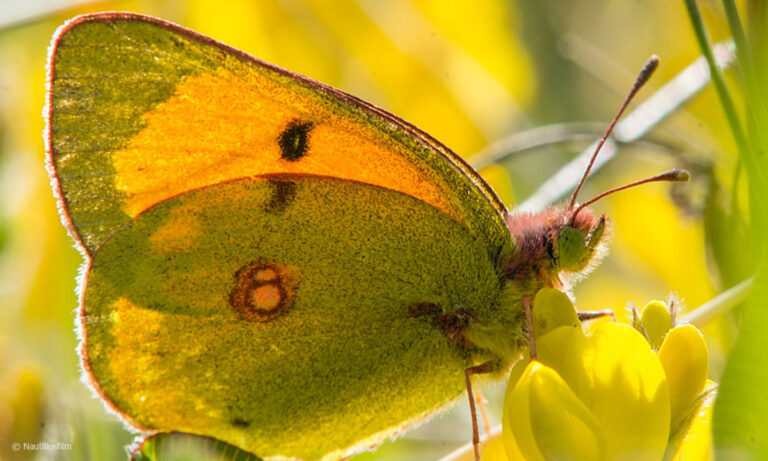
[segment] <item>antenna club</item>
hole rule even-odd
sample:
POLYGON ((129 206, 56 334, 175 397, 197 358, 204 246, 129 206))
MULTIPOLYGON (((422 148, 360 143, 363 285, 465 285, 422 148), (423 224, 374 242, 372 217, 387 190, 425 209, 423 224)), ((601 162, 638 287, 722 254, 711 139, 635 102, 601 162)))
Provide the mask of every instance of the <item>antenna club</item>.
POLYGON ((690 178, 690 174, 687 170, 681 169, 672 169, 667 174, 669 175, 667 180, 677 182, 687 182, 690 178))
POLYGON ((660 59, 656 54, 651 55, 645 63, 636 80, 631 92, 633 95, 647 82, 658 67, 660 63, 660 59))

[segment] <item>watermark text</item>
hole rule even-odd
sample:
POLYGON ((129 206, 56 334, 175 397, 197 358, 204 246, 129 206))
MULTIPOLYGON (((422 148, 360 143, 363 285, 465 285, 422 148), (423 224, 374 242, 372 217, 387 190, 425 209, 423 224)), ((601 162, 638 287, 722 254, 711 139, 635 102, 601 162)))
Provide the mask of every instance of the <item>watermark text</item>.
POLYGON ((58 442, 43 442, 33 443, 23 442, 25 443, 14 442, 10 445, 14 452, 25 451, 69 451, 73 448, 70 443, 58 442))

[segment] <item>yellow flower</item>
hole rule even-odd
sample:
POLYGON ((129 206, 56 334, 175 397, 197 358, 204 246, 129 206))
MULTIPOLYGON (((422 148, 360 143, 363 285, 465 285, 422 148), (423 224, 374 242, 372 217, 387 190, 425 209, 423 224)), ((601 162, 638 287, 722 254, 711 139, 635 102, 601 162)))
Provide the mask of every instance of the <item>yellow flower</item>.
POLYGON ((589 334, 584 333, 579 323, 574 321, 575 311, 565 295, 555 290, 542 290, 534 302, 534 329, 536 333, 537 361, 523 360, 513 368, 504 403, 502 442, 504 450, 500 450, 497 442, 493 451, 483 455, 485 461, 516 460, 697 460, 709 458, 709 428, 713 395, 712 384, 705 390, 708 362, 706 346, 699 331, 690 325, 674 327, 659 310, 661 303, 651 303, 638 323, 638 330, 627 325, 607 322, 599 325, 589 334), (660 349, 657 354, 651 344, 660 349))

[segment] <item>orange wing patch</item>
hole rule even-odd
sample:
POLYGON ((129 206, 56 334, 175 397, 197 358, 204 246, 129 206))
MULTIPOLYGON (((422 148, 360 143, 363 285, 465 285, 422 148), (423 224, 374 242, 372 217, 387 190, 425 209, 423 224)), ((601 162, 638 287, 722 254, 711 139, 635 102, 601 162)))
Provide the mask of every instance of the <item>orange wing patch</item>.
MULTIPOLYGON (((118 396, 107 396, 111 399, 116 397, 142 416, 143 421, 156 422, 163 421, 167 414, 185 414, 191 408, 210 417, 221 417, 220 410, 212 407, 193 392, 181 400, 170 398, 166 386, 159 383, 169 383, 168 370, 183 369, 188 366, 186 360, 195 360, 201 353, 201 346, 188 338, 178 336, 178 331, 169 332, 166 326, 168 320, 165 315, 136 305, 126 298, 120 298, 112 304, 112 331, 116 344, 110 350, 108 359, 97 360, 110 366, 111 374, 118 383, 112 388, 123 390, 118 396), (165 346, 170 336, 184 344, 176 356, 170 355, 165 346), (159 342, 158 338, 167 338, 159 342)), ((89 346, 89 354, 97 353, 92 342, 89 346)), ((188 383, 177 383, 182 387, 188 383)), ((190 327, 188 331, 196 331, 190 327)))
POLYGON ((154 204, 187 191, 233 179, 266 174, 285 173, 321 175, 357 181, 400 191, 430 204, 461 221, 434 177, 428 177, 410 162, 399 149, 364 121, 347 117, 336 108, 328 105, 320 97, 252 71, 247 72, 245 79, 221 68, 217 73, 187 77, 179 84, 174 96, 143 116, 147 126, 131 139, 127 147, 113 155, 116 172, 116 187, 126 194, 124 209, 129 216, 134 217, 154 204))
POLYGON ((157 253, 167 253, 173 251, 182 251, 187 250, 197 243, 197 238, 201 236, 202 234, 197 218, 185 208, 176 208, 170 211, 171 215, 169 220, 155 231, 149 238, 153 251, 157 253))

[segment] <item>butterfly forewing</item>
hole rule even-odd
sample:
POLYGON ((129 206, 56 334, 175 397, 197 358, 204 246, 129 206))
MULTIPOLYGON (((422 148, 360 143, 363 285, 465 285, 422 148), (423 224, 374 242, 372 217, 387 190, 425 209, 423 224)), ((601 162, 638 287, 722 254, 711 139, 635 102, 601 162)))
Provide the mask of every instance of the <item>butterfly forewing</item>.
POLYGON ((411 195, 435 207, 462 224, 496 256, 511 240, 503 222, 504 207, 483 180, 452 152, 415 127, 388 113, 342 92, 281 69, 178 26, 152 18, 124 13, 81 16, 64 25, 54 38, 49 66, 48 137, 49 160, 71 231, 90 255, 113 232, 154 204, 190 190, 233 179, 262 174, 287 173, 327 176, 381 186, 411 195))

